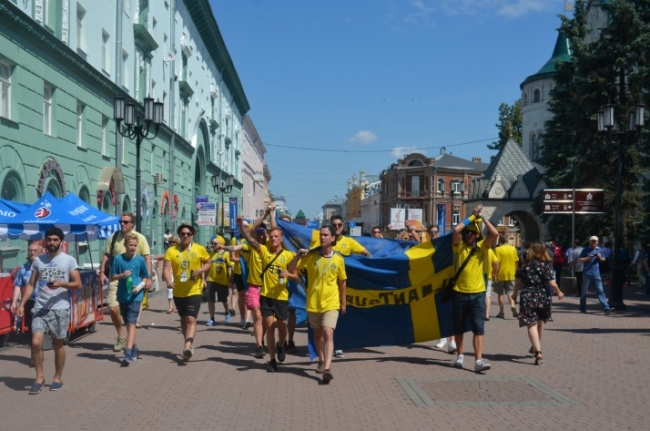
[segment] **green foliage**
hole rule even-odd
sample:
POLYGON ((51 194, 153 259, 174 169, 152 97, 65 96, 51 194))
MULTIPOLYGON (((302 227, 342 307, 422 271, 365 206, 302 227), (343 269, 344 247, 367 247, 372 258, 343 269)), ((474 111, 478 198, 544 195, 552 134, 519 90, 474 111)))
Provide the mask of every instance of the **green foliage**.
POLYGON ((522 141, 522 114, 521 99, 517 99, 512 106, 503 102, 499 107, 499 123, 495 124, 498 130, 498 134, 499 140, 487 145, 488 148, 492 150, 500 150, 506 143, 510 137, 514 138, 519 144, 521 147, 522 141))
MULTIPOLYGON (((638 234, 649 235, 650 229, 641 227, 648 226, 650 203, 643 191, 642 174, 650 169, 648 132, 637 134, 621 133, 599 134, 597 128, 597 113, 604 104, 614 104, 620 131, 627 131, 629 114, 636 103, 644 102, 648 106, 650 85, 650 12, 647 1, 611 0, 608 4, 596 5, 585 0, 576 0, 573 19, 562 17, 561 31, 568 37, 573 51, 572 62, 559 64, 557 68, 556 86, 552 92, 549 107, 554 116, 546 125, 540 162, 545 169, 543 176, 548 188, 604 188, 606 213, 596 218, 581 216, 575 218, 579 232, 612 236, 614 227, 614 206, 619 142, 623 144, 623 191, 622 200, 624 235, 631 240, 643 239, 638 234), (591 43, 587 36, 593 31, 589 28, 590 8, 602 7, 608 15, 609 23, 591 43)), ((554 216, 549 219, 550 232, 569 238, 571 220, 566 216, 554 216)), ((541 205, 536 207, 541 213, 541 205)))

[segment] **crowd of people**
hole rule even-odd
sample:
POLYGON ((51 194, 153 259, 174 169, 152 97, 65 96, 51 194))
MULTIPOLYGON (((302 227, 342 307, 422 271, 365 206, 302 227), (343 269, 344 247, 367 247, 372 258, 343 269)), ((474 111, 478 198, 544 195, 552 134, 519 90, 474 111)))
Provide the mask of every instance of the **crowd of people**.
MULTIPOLYGON (((342 216, 335 215, 316 231, 309 246, 294 253, 284 247, 284 236, 276 221, 275 207, 272 203, 251 226, 241 216, 236 218, 239 235, 228 241, 216 234, 206 247, 194 241, 195 229, 190 223, 181 223, 174 237, 168 229, 164 236, 165 254, 152 256, 146 238, 134 230, 135 216, 127 212, 120 216, 121 230, 108 239, 98 275, 100 283, 107 284, 107 305, 118 338, 112 350, 125 353, 120 365, 127 366, 139 357, 136 335, 144 294, 152 286, 152 260, 163 260, 163 279, 167 284, 168 314, 177 312, 184 342, 179 354, 183 362, 190 361, 194 353, 198 317, 202 302, 207 302, 209 318, 205 324, 211 327, 217 323, 217 301, 223 305, 223 322, 230 323, 238 308, 241 329, 253 328, 255 342, 254 357, 263 358, 268 354, 267 372, 276 372, 288 353, 295 352, 296 309, 290 306, 290 283, 299 283, 306 276, 306 308, 318 359, 316 370, 327 385, 333 378, 332 358, 345 356, 342 351, 334 351, 334 337, 338 319, 346 313, 346 277, 345 258, 353 254, 373 257, 359 242, 345 235, 342 216), (243 260, 248 271, 244 281, 243 260)), ((560 281, 565 264, 576 279, 581 313, 586 312, 586 290, 593 287, 606 315, 612 311, 603 292, 602 272, 607 272, 612 249, 599 247, 599 238, 592 235, 584 248, 577 239, 569 249, 563 250, 557 241, 525 243, 523 252, 516 249, 483 215, 483 208, 479 204, 470 216, 458 223, 451 232, 454 278, 450 293, 453 335, 438 341, 435 347, 457 355, 453 367, 464 368, 464 334, 471 330, 475 361, 473 369, 479 374, 492 368, 483 357, 485 322, 490 320, 491 292, 496 293, 499 310, 494 318, 506 319, 506 305, 521 327, 526 327, 535 365, 543 364, 541 342, 544 324, 552 320, 553 294, 561 301, 560 281)), ((24 319, 31 332, 32 365, 37 373, 29 394, 38 394, 45 383, 42 348, 45 334, 51 336, 55 357, 55 371, 50 390, 55 391, 63 388, 62 375, 65 359, 64 341, 70 317, 68 290, 81 288, 78 263, 60 249, 63 231, 54 227, 45 232, 45 255, 36 243, 29 243, 27 262, 17 271, 11 311, 24 319)), ((404 239, 416 242, 435 241, 441 236, 439 226, 431 225, 421 234, 413 224, 406 223, 404 239)), ((642 283, 650 281, 648 255, 642 246, 631 261, 642 283)), ((378 227, 372 229, 372 237, 382 238, 382 230, 378 227)))

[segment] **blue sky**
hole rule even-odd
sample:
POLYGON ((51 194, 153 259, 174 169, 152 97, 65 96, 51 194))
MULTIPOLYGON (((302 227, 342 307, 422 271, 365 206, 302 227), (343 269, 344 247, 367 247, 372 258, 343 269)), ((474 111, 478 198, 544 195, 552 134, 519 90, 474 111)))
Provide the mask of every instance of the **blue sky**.
POLYGON ((440 146, 460 157, 480 156, 487 162, 493 153, 485 146, 497 137, 498 106, 503 102, 511 104, 520 97, 519 85, 528 76, 537 72, 551 56, 563 10, 564 0, 209 0, 251 107, 249 113, 267 149, 266 159, 272 176, 270 191, 276 195, 286 194, 288 207, 294 216, 301 208, 308 218, 314 218, 326 201, 346 193, 348 180, 362 169, 369 175, 377 175, 404 154, 419 152, 432 156, 439 154, 440 146))

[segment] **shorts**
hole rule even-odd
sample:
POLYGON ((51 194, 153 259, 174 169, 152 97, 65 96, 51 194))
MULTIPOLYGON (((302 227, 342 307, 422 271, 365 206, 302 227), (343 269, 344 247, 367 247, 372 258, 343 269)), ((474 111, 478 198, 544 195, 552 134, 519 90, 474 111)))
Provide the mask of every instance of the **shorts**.
POLYGON ((119 303, 120 312, 125 324, 128 325, 130 324, 135 325, 137 322, 142 302, 140 301, 130 301, 132 302, 119 303))
POLYGON ((484 322, 486 307, 486 299, 485 292, 470 294, 453 291, 451 299, 452 307, 452 314, 454 335, 461 335, 465 333, 468 326, 475 335, 484 335, 484 322))
POLYGON ((23 326, 28 329, 27 330, 31 331, 33 316, 33 310, 35 303, 34 299, 30 299, 26 301, 24 308, 23 319, 24 324, 23 326))
POLYGON ((246 291, 246 299, 245 304, 247 309, 250 310, 260 308, 260 286, 257 286, 249 284, 248 288, 246 291))
POLYGON ((500 281, 494 284, 493 289, 494 287, 494 292, 500 295, 507 294, 505 295, 511 296, 514 292, 515 281, 513 280, 511 281, 500 281))
POLYGON ((228 298, 229 292, 228 286, 218 283, 209 281, 207 282, 208 296, 208 301, 212 303, 219 302, 223 303, 227 302, 228 298), (216 298, 214 297, 216 293, 216 298))
POLYGON ((330 310, 323 313, 318 313, 308 312, 308 317, 310 325, 312 329, 319 329, 323 327, 334 329, 336 328, 336 324, 339 316, 339 310, 330 310))
POLYGON ((57 309, 53 310, 45 309, 41 309, 33 313, 32 326, 32 334, 39 333, 44 333, 50 336, 54 339, 65 339, 67 335, 67 332, 70 320, 70 309, 57 309))
POLYGON ((494 284, 493 280, 489 279, 488 279, 486 283, 486 298, 489 298, 493 290, 493 286, 494 284))
POLYGON ((261 313, 264 318, 271 316, 275 316, 279 320, 288 320, 288 300, 283 300, 260 296, 260 307, 261 313))
POLYGON ((109 283, 106 296, 106 305, 110 308, 119 306, 119 302, 117 300, 117 293, 119 281, 120 280, 116 280, 109 283))
POLYGON ((174 302, 177 310, 180 317, 191 317, 196 318, 199 312, 202 300, 202 295, 191 295, 193 296, 181 297, 174 297, 174 302))
POLYGON ((245 287, 243 276, 242 274, 234 274, 233 277, 233 281, 237 291, 240 292, 246 290, 245 287))

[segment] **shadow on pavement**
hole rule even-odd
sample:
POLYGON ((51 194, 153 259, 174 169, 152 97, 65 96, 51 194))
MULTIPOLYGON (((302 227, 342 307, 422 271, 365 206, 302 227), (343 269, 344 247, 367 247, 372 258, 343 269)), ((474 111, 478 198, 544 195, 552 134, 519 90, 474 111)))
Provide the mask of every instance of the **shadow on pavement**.
POLYGON ((91 343, 79 342, 81 343, 76 343, 67 347, 74 349, 82 349, 94 351, 112 351, 112 347, 110 344, 102 343, 91 343))
POLYGON ((34 382, 34 378, 14 377, 0 377, 0 382, 3 383, 7 387, 15 391, 19 392, 27 391, 30 387, 33 382, 34 382))
POLYGON ((20 363, 24 365, 29 365, 30 363, 30 357, 25 357, 13 355, 0 355, 0 360, 11 362, 16 362, 20 363))
MULTIPOLYGON (((253 359, 249 360, 232 359, 228 358, 211 357, 207 360, 224 363, 236 367, 236 371, 260 370, 265 372, 268 361, 259 362, 253 359)), ((289 365, 278 363, 278 373, 290 373, 300 377, 305 377, 316 381, 320 384, 322 382, 321 378, 315 375, 315 369, 307 369, 296 367, 296 362, 289 365)))
POLYGON ((81 352, 83 353, 78 353, 77 356, 80 357, 98 360, 105 360, 111 362, 118 363, 122 362, 121 361, 120 357, 116 356, 120 353, 110 354, 85 353, 81 352))
MULTIPOLYGON (((169 360, 169 361, 177 363, 177 365, 182 366, 188 365, 183 361, 180 355, 169 351, 153 351, 147 350, 145 351, 140 351, 139 357, 145 358, 145 357, 149 356, 162 357, 169 360)), ((201 362, 199 361, 190 361, 193 362, 201 362)))

